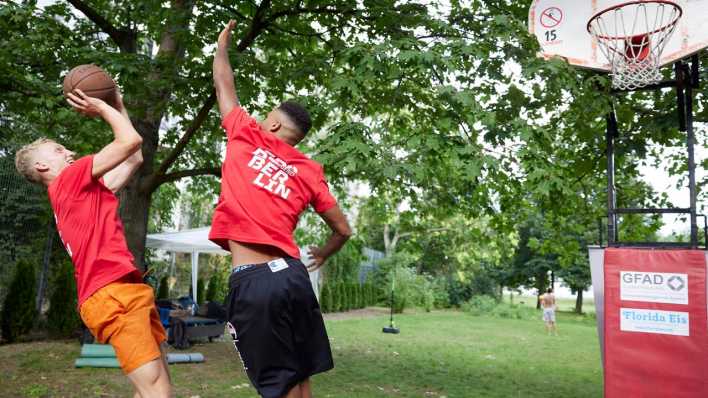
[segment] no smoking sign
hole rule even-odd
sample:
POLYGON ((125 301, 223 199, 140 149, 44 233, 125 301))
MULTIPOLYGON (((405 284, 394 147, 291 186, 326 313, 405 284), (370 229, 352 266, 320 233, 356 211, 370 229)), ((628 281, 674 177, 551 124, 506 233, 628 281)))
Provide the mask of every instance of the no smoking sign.
POLYGON ((563 19, 563 14, 562 10, 557 7, 549 7, 542 12, 540 16, 540 22, 543 27, 548 28, 555 28, 560 24, 563 19))

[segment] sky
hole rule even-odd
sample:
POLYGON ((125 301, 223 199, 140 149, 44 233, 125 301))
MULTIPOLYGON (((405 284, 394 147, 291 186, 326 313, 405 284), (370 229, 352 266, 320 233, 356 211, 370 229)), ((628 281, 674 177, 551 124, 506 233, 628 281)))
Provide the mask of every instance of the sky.
MULTIPOLYGON (((670 176, 665 164, 657 162, 663 166, 659 168, 647 165, 639 167, 645 181, 650 184, 656 192, 666 192, 669 199, 675 207, 689 207, 689 201, 688 180, 686 176, 685 183, 682 188, 677 188, 677 186, 680 176, 670 176)), ((683 222, 677 219, 677 215, 665 215, 663 218, 664 222, 664 226, 659 233, 665 236, 675 233, 687 233, 690 229, 688 222, 683 222)), ((708 156, 708 149, 700 145, 695 145, 696 181, 699 182, 707 176, 706 170, 699 166, 708 156)), ((705 140, 708 129, 705 124, 695 123, 695 133, 699 143, 705 140)), ((678 147, 663 148, 663 154, 675 153, 679 154, 684 153, 687 161, 686 146, 678 147)), ((701 212, 701 207, 707 207, 706 203, 699 201, 697 204, 699 215, 701 212)), ((655 158, 650 158, 649 164, 654 164, 655 158)), ((701 220, 699 218, 699 236, 701 236, 700 227, 701 220)))

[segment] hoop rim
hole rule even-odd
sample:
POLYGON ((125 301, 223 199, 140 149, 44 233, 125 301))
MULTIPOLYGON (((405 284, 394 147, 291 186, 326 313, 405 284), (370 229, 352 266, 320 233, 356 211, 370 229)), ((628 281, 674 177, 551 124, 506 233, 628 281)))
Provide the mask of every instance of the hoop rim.
POLYGON ((652 0, 648 1, 636 0, 634 1, 630 1, 614 5, 598 12, 589 19, 587 24, 586 29, 590 35, 602 40, 625 40, 632 37, 652 34, 664 31, 672 26, 677 24, 683 14, 683 10, 681 6, 672 1, 666 0, 652 0), (673 8, 679 11, 675 19, 664 26, 652 31, 628 36, 625 35, 621 36, 607 36, 594 34, 591 29, 592 23, 599 17, 611 11, 628 6, 640 4, 647 4, 652 3, 664 4, 675 7, 673 8))

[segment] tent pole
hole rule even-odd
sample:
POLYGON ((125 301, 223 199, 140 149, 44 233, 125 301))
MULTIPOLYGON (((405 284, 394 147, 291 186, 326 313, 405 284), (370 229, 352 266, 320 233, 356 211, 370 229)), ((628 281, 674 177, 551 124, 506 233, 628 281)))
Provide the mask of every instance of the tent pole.
POLYGON ((198 268, 198 260, 199 252, 195 251, 192 251, 192 273, 191 277, 192 281, 192 298, 195 304, 197 303, 197 290, 198 268))

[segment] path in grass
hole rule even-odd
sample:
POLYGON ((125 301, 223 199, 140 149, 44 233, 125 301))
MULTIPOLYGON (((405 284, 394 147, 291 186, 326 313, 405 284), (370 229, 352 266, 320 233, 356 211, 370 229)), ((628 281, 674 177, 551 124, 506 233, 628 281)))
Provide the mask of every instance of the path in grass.
MULTIPOLYGON (((561 337, 546 337, 541 321, 515 320, 471 316, 460 312, 446 311, 442 312, 409 314, 397 317, 397 325, 402 330, 400 335, 382 334, 380 328, 388 323, 385 316, 327 321, 336 367, 333 371, 313 377, 317 397, 564 397, 602 397, 602 381, 596 332, 592 322, 563 314, 559 317, 561 337)), ((53 397, 129 397, 130 387, 117 369, 73 369, 73 362, 80 348, 75 342, 40 342, 0 346, 0 373, 4 376, 0 396, 53 397)), ((197 345, 190 350, 204 353, 208 361, 202 364, 172 365, 170 369, 180 397, 257 397, 241 369, 230 342, 225 339, 214 343, 197 345)))

